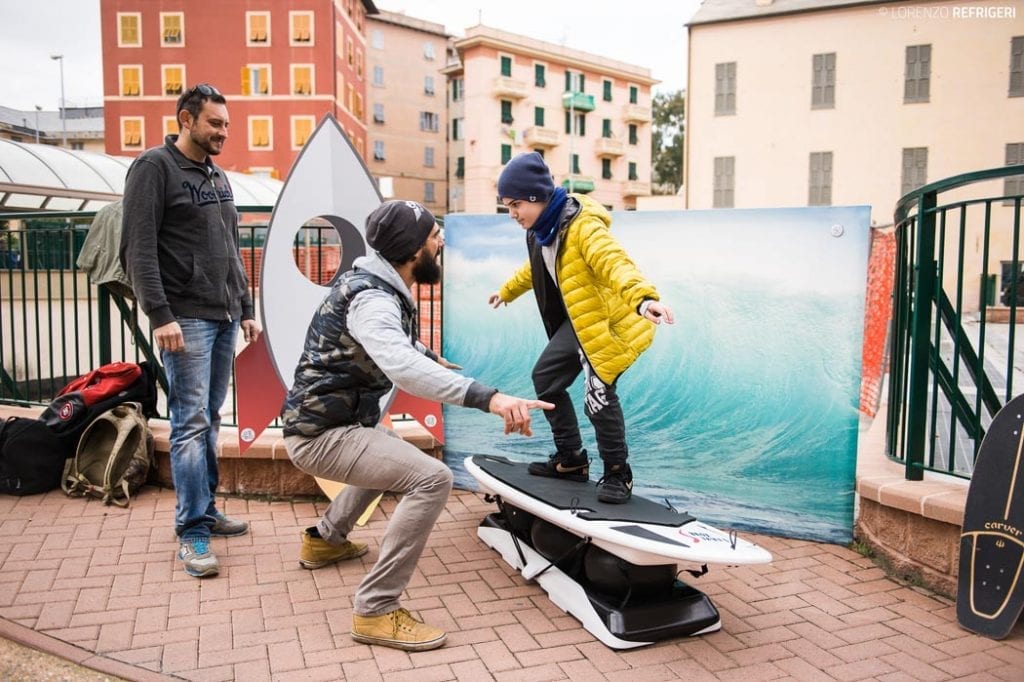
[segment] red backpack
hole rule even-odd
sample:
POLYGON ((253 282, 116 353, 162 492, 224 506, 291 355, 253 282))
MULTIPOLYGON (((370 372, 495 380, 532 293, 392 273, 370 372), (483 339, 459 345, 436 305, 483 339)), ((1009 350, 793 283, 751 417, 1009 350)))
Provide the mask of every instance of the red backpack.
POLYGON ((130 386, 142 375, 142 369, 138 364, 125 362, 115 362, 102 366, 72 381, 56 394, 62 396, 76 391, 80 393, 86 406, 91 406, 105 399, 116 395, 130 386))

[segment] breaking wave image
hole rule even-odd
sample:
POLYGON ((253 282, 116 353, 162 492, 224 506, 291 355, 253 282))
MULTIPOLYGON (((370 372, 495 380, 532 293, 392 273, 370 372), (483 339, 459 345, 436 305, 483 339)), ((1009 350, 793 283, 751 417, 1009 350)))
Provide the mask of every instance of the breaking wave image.
MULTIPOLYGON (((616 384, 625 415, 635 493, 673 506, 715 526, 832 542, 848 542, 852 535, 864 290, 868 243, 867 208, 833 208, 631 213, 615 213, 612 232, 676 316, 676 324, 659 326, 654 343, 616 384)), ((534 397, 530 372, 547 339, 531 292, 495 311, 486 301, 526 259, 524 231, 506 216, 451 215, 446 218, 444 357, 463 366, 466 374, 515 396, 534 397)), ((462 469, 462 459, 472 454, 494 454, 521 461, 543 460, 555 450, 542 412, 534 412, 534 437, 503 436, 501 421, 480 411, 445 407, 446 461, 454 468, 457 486, 475 490, 475 481, 462 469)), ((603 474, 592 428, 582 411, 582 379, 569 390, 576 406, 594 481, 603 474)))

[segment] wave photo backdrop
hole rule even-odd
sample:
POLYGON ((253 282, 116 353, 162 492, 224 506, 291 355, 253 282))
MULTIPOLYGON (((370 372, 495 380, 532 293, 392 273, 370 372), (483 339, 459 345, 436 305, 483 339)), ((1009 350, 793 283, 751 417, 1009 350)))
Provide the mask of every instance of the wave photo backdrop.
MULTIPOLYGON (((869 207, 823 207, 815 208, 613 213, 612 232, 675 313, 676 324, 659 326, 654 343, 619 380, 618 389, 625 414, 635 493, 670 504, 716 526, 845 544, 852 536, 864 304, 869 238, 869 207)), ((446 219, 443 338, 444 357, 463 366, 466 374, 514 395, 534 397, 530 370, 547 341, 532 292, 495 311, 486 301, 526 259, 525 232, 506 215, 447 215, 446 219)), ((521 461, 543 460, 555 449, 542 412, 534 412, 534 437, 503 436, 500 420, 478 411, 445 406, 445 459, 455 472, 457 487, 477 488, 461 463, 470 454, 494 454, 521 461)), ((591 479, 603 474, 591 425, 582 412, 582 379, 570 389, 591 461, 591 479)))

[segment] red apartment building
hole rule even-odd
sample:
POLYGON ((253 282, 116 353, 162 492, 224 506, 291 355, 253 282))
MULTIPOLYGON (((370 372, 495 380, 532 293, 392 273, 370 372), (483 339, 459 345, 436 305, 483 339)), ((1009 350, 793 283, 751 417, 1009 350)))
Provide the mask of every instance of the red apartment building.
POLYGON ((132 156, 161 142, 166 134, 178 132, 174 106, 182 90, 201 82, 216 86, 228 100, 232 134, 218 162, 223 168, 284 178, 308 136, 325 113, 333 113, 363 158, 366 154, 366 15, 378 13, 372 0, 219 0, 213 3, 196 0, 101 0, 101 15, 106 153, 132 156))

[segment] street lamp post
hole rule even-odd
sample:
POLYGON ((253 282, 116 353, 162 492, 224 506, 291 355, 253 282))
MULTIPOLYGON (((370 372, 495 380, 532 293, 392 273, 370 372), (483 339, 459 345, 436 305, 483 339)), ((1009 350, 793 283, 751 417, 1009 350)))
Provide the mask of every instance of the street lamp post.
POLYGON ((40 140, 39 119, 39 113, 42 108, 40 105, 35 105, 35 143, 39 144, 40 140))
POLYGON ((66 111, 64 89, 64 81, 63 60, 64 56, 61 54, 54 54, 49 57, 60 62, 60 88, 61 92, 60 105, 60 116, 62 127, 62 146, 67 147, 66 124, 66 111))
MULTIPOLYGON (((569 160, 568 190, 571 194, 574 189, 573 175, 574 169, 574 138, 576 134, 576 128, 577 124, 574 113, 575 95, 576 91, 571 86, 570 90, 562 97, 569 100, 570 121, 569 160)), ((574 85, 571 81, 569 85, 574 85)))

